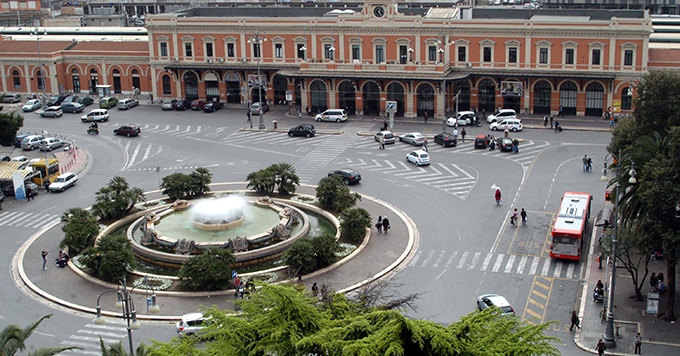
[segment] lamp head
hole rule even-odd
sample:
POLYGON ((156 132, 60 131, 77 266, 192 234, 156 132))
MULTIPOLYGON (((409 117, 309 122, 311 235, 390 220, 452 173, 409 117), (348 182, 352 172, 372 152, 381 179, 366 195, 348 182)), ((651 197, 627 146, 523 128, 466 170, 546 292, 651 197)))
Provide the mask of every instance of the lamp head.
POLYGON ((101 325, 105 324, 105 319, 102 315, 101 310, 101 306, 97 305, 96 310, 96 316, 94 320, 94 323, 97 325, 101 325))
POLYGON ((131 316, 130 329, 135 330, 137 330, 141 328, 141 324, 137 319, 135 310, 134 309, 131 313, 131 316))

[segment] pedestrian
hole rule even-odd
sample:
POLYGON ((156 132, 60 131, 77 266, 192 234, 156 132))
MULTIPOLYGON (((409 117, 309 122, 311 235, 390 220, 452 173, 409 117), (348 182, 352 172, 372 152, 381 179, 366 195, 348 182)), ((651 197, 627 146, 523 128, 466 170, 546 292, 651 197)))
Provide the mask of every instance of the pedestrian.
POLYGON ((302 116, 302 112, 300 108, 298 108, 297 111, 298 118, 300 118, 301 120, 302 116))
POLYGON ((428 112, 426 110, 424 113, 424 123, 428 124, 427 123, 429 118, 428 112))
POLYGON ((320 295, 322 300, 326 300, 328 289, 326 285, 324 284, 322 284, 322 286, 320 290, 320 295))
POLYGON ((522 219, 522 224, 525 225, 526 225, 528 221, 527 217, 527 213, 524 208, 522 208, 520 214, 520 215, 522 219))
POLYGON ((554 124, 554 132, 557 133, 560 129, 560 125, 558 121, 555 121, 554 124))
POLYGON ((378 231, 378 233, 381 233, 382 231, 382 216, 379 216, 376 224, 375 225, 378 231))
POLYGON ((251 122, 251 111, 249 108, 247 111, 247 122, 251 122))
POLYGON ((30 186, 26 186, 26 190, 27 201, 29 201, 33 199, 33 191, 31 187, 30 186))
POLYGON ((154 104, 154 98, 153 93, 152 95, 150 92, 149 97, 151 104, 154 104))
POLYGON ((657 289, 658 284, 658 280, 656 274, 653 272, 650 277, 650 282, 649 280, 650 286, 650 291, 655 292, 657 289))
POLYGON ((425 138, 423 144, 423 149, 425 152, 429 152, 427 145, 428 145, 428 140, 429 139, 425 138))
POLYGON ((467 133, 466 132, 465 128, 462 128, 461 132, 460 135, 461 133, 461 137, 463 144, 465 141, 465 137, 467 133))
POLYGON ((582 159, 583 166, 582 169, 583 167, 583 172, 586 172, 587 170, 587 165, 588 159, 587 155, 583 155, 585 156, 582 159))
POLYGON ((572 310, 571 319, 571 325, 569 330, 572 331, 573 331, 573 327, 576 326, 578 330, 579 328, 580 330, 580 323, 579 318, 576 311, 574 310, 572 310))
POLYGON ((385 148, 385 141, 383 135, 380 135, 379 138, 379 149, 384 150, 385 148))
POLYGON ((598 269, 602 269, 602 264, 603 256, 601 251, 599 251, 598 254, 597 259, 598 265, 598 269))
POLYGON ((313 298, 318 296, 318 289, 319 289, 316 282, 314 282, 311 288, 313 298))
POLYGON ((390 225, 389 220, 386 215, 382 220, 383 226, 383 232, 386 233, 387 233, 390 228, 390 225))
POLYGON ((458 129, 454 127, 453 131, 452 131, 454 142, 455 143, 457 144, 457 141, 459 133, 458 129))
POLYGON ((510 221, 512 226, 517 226, 516 221, 518 217, 518 212, 516 208, 515 208, 512 215, 511 214, 510 221))
POLYGON ((549 120, 547 115, 545 115, 543 119, 544 123, 544 127, 547 127, 548 123, 548 119, 549 120))
POLYGON ((519 153, 519 143, 518 139, 514 138, 512 141, 513 152, 515 153, 519 153))
POLYGON ((592 172, 592 158, 590 157, 589 156, 586 163, 587 165, 587 170, 588 172, 592 172))
POLYGON ((553 122, 554 120, 553 115, 550 115, 550 120, 549 118, 550 125, 551 130, 553 127, 553 122))
POLYGON ((560 105, 559 108, 558 117, 563 117, 564 113, 563 115, 563 105, 560 105))
POLYGON ((636 336, 635 337, 635 345, 634 354, 641 354, 641 344, 642 338, 640 332, 637 332, 636 336))
POLYGON ((388 123, 387 120, 384 120, 383 125, 383 130, 381 131, 387 131, 388 127, 388 123))
POLYGON ((500 205, 501 201, 501 193, 500 189, 496 189, 495 194, 495 198, 497 206, 498 205, 500 205))
POLYGON ((657 289, 658 291, 662 291, 665 290, 665 286, 663 282, 664 282, 664 276, 661 272, 657 274, 657 289))
POLYGON ((297 284, 302 284, 302 275, 299 275, 297 279, 297 283, 296 281, 297 284))
POLYGON ((609 120, 609 126, 610 130, 614 130, 613 129, 615 122, 613 115, 609 120))
POLYGON ((597 351, 599 356, 601 356, 605 353, 604 352, 606 349, 605 345, 602 339, 599 339, 599 340, 596 346, 596 351, 597 351))
POLYGON ((492 135, 491 141, 490 139, 489 144, 489 149, 490 151, 494 151, 495 149, 495 144, 496 146, 495 139, 492 135))
POLYGON ((47 265, 47 260, 46 258, 48 254, 48 251, 44 250, 43 249, 42 254, 41 252, 43 262, 42 265, 43 270, 46 270, 47 268, 46 263, 47 265))

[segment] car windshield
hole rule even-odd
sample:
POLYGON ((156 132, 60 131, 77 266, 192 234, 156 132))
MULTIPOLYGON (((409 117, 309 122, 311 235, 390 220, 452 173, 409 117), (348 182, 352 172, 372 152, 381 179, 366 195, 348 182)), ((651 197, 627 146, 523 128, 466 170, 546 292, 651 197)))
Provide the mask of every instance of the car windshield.
POLYGON ((58 178, 53 182, 56 183, 60 182, 64 182, 67 180, 64 178, 58 177, 60 178, 58 178))
POLYGON ((393 134, 391 133, 388 133, 384 134, 384 137, 390 139, 388 138, 393 138, 393 134))

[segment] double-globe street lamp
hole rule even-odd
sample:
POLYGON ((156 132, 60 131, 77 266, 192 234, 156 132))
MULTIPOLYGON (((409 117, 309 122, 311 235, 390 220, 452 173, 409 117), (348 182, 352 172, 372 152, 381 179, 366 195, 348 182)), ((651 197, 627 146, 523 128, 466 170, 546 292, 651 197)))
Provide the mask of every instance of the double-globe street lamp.
POLYGON ((616 166, 616 181, 615 186, 616 190, 613 199, 615 199, 615 212, 613 224, 614 226, 614 231, 612 239, 612 267, 608 292, 606 324, 605 334, 603 337, 606 348, 612 348, 616 346, 616 341, 614 333, 614 296, 616 272, 617 238, 619 219, 619 210, 621 170, 623 159, 628 159, 631 163, 631 168, 629 171, 629 177, 628 184, 637 184, 636 173, 634 167, 634 161, 627 157, 622 156, 621 150, 619 150, 619 155, 608 154, 605 158, 602 178, 603 182, 608 180, 607 161, 610 157, 614 158, 616 166))
MULTIPOLYGON (((103 295, 110 292, 116 292, 118 298, 115 305, 117 309, 122 310, 122 316, 126 321, 130 354, 134 356, 135 354, 132 336, 132 330, 136 330, 140 328, 141 324, 137 319, 137 314, 132 296, 132 293, 136 287, 129 290, 127 288, 126 278, 121 281, 119 280, 117 289, 110 289, 103 292, 97 297, 96 312, 96 316, 94 320, 94 324, 101 325, 105 324, 105 319, 102 314, 102 309, 100 304, 100 300, 103 295)), ((147 305, 152 304, 148 309, 150 313, 156 313, 160 312, 160 308, 157 303, 155 292, 153 292, 150 298, 147 299, 147 305)))
MULTIPOLYGON (((265 129, 262 106, 263 106, 262 95, 261 65, 260 67, 262 52, 262 45, 267 39, 261 36, 258 31, 252 38, 248 40, 248 43, 253 44, 256 49, 257 63, 257 74, 258 96, 258 106, 259 124, 258 129, 265 129)), ((252 127, 252 121, 251 124, 252 127)))

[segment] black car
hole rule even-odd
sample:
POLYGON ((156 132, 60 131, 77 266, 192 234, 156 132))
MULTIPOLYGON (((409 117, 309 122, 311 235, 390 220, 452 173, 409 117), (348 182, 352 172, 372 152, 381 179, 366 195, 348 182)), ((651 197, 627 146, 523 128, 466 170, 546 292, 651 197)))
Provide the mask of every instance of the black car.
POLYGON ((63 95, 53 96, 48 100, 46 105, 49 107, 50 106, 57 106, 61 105, 64 100, 70 95, 67 94, 61 94, 63 95))
POLYGON ((497 139, 497 145, 500 151, 503 151, 508 152, 512 150, 512 139, 504 137, 497 139))
POLYGON ((83 111, 84 107, 83 105, 76 102, 65 102, 67 103, 62 103, 61 107, 63 112, 68 113, 79 113, 83 111))
POLYGON ((474 140, 474 148, 477 149, 485 149, 489 147, 489 142, 488 135, 486 135, 480 134, 482 135, 477 135, 474 140))
POLYGON ((299 125, 293 128, 292 128, 288 131, 288 135, 292 137, 295 136, 300 136, 311 137, 315 136, 316 132, 314 126, 309 124, 302 124, 304 125, 299 125))
POLYGON ((210 101, 203 106, 202 110, 205 112, 209 112, 211 113, 223 108, 223 103, 221 102, 210 101))
POLYGON ((351 169, 344 168, 346 169, 341 169, 328 172, 328 177, 336 175, 340 176, 340 177, 345 184, 350 184, 359 183, 361 180, 361 176, 358 172, 351 169))
POLYGON ((453 134, 448 132, 442 132, 437 135, 434 138, 435 143, 440 144, 444 147, 456 147, 457 145, 457 140, 455 139, 453 134))
POLYGON ((83 105, 85 107, 90 105, 93 104, 94 100, 91 97, 87 96, 83 96, 81 97, 77 97, 76 102, 83 105))
POLYGON ((136 136, 140 134, 141 130, 139 126, 134 124, 126 124, 128 125, 123 125, 118 128, 113 130, 114 134, 117 135, 122 135, 130 137, 131 136, 136 136))
POLYGON ((191 108, 191 104, 192 103, 187 100, 178 100, 174 105, 174 109, 178 111, 184 111, 191 108))

